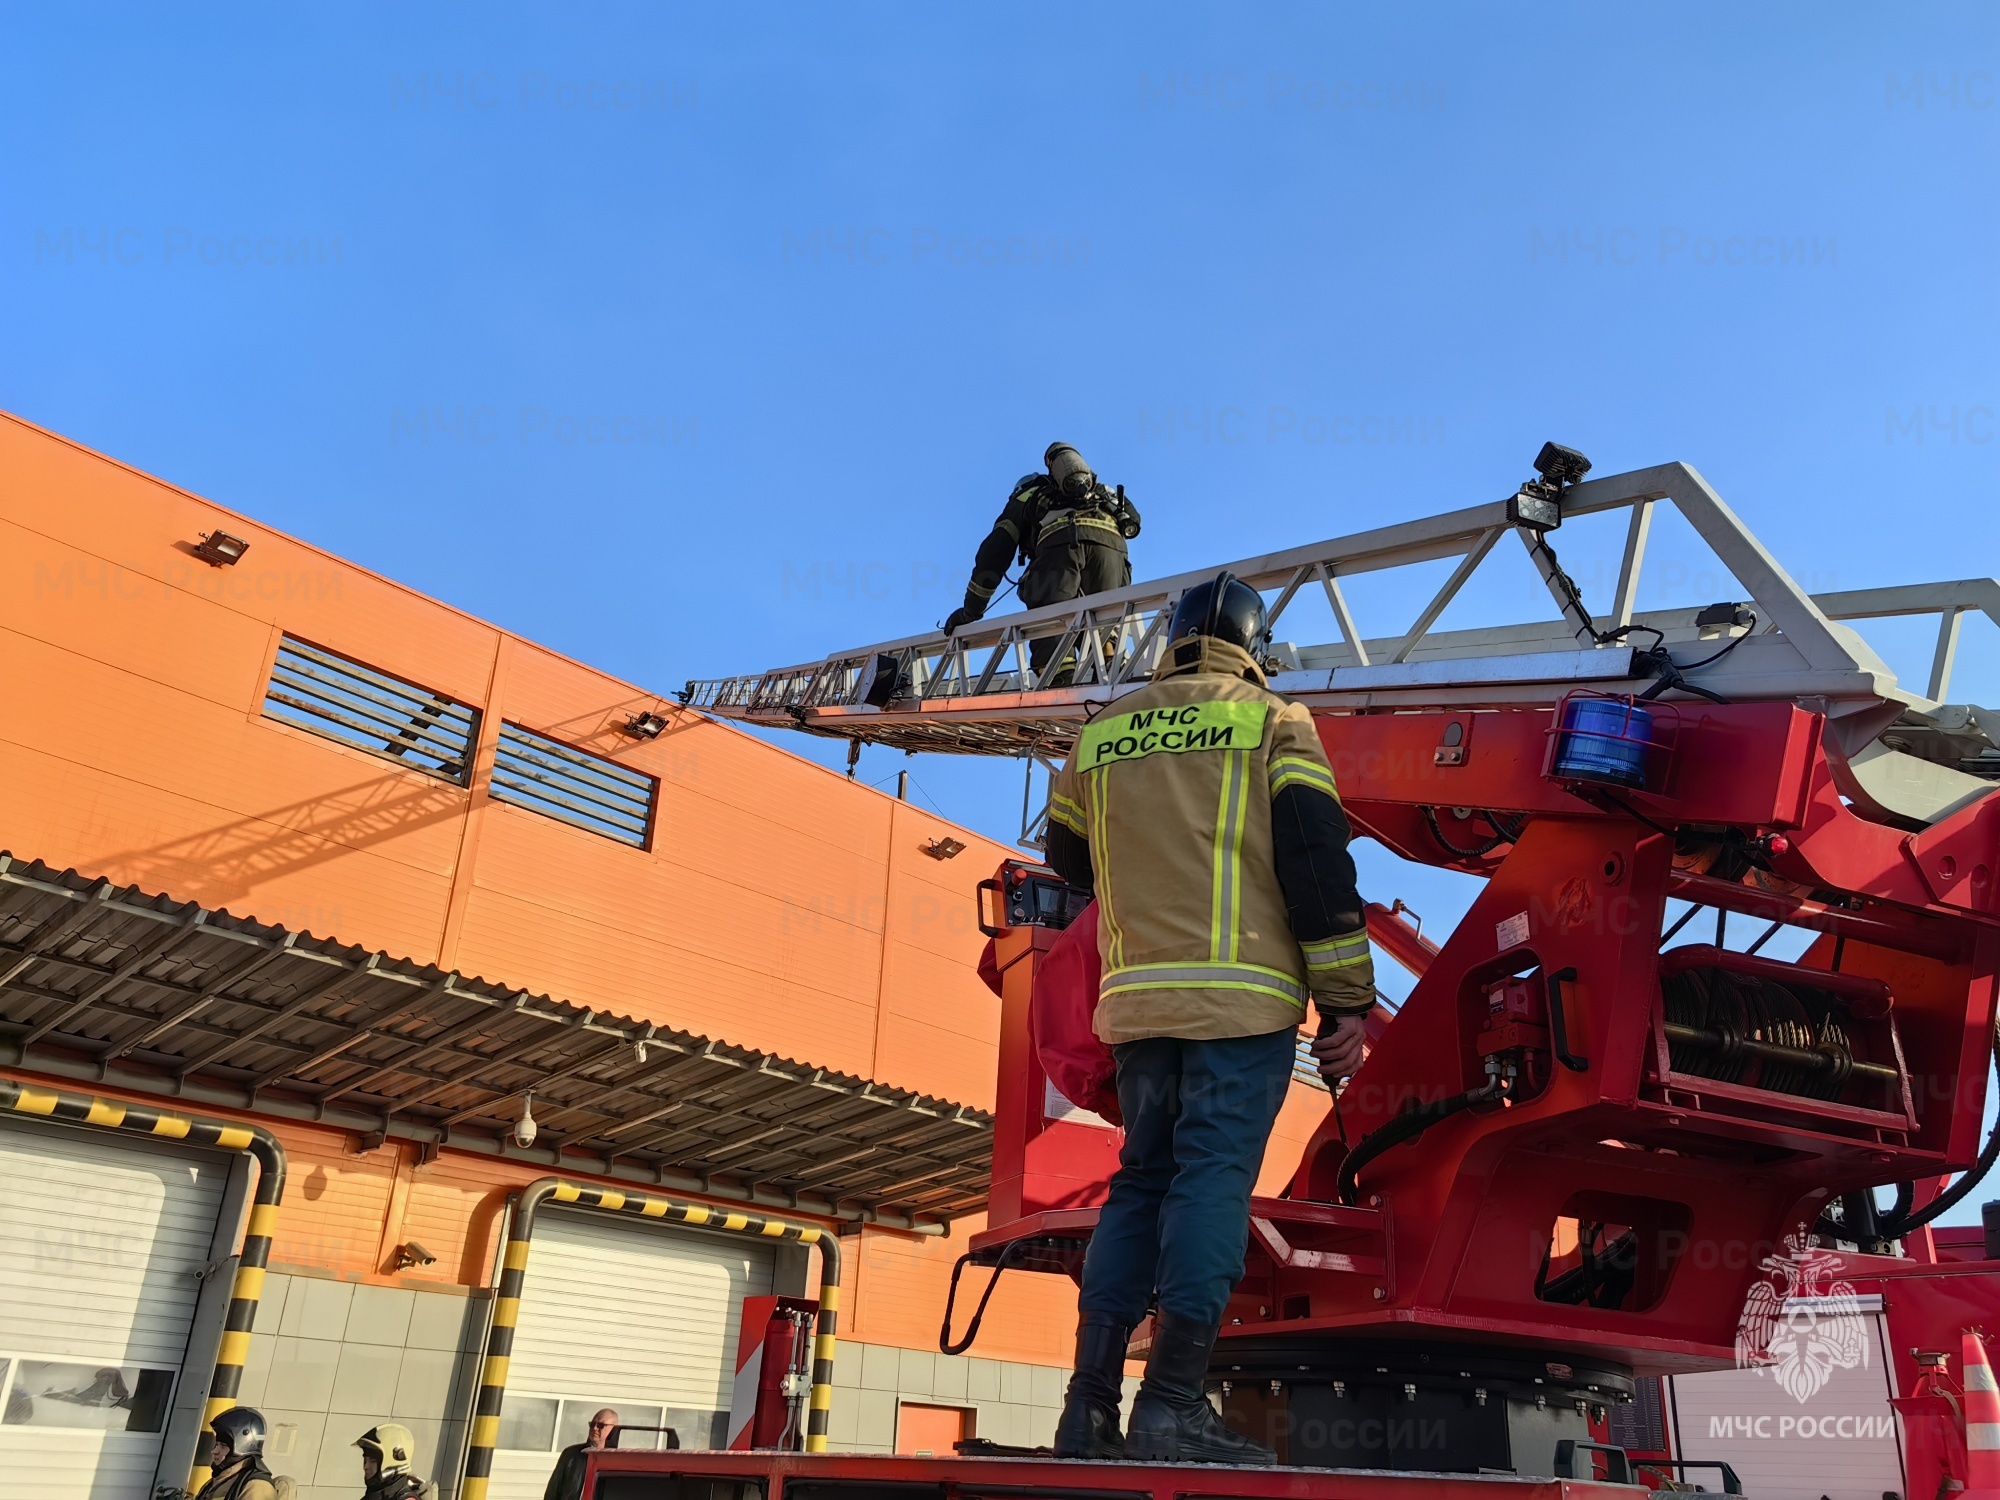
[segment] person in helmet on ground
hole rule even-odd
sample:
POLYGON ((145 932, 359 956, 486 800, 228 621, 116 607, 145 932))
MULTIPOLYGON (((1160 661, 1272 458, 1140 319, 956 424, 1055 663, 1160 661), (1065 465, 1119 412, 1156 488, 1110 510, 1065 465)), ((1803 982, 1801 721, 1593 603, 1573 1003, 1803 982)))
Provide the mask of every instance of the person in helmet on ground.
POLYGON ((263 1417, 257 1410, 240 1405, 218 1414, 209 1424, 211 1477, 198 1493, 197 1500, 278 1500, 280 1490, 262 1457, 268 1428, 263 1417))
MULTIPOLYGON (((1046 473, 1029 474, 1017 482, 992 530, 979 547, 963 604, 943 622, 947 635, 982 617, 1017 553, 1027 566, 1017 589, 1022 605, 1031 609, 1129 585, 1132 573, 1125 543, 1140 532, 1140 515, 1122 491, 1106 488, 1074 447, 1057 441, 1044 454, 1046 473)), ((1030 643, 1031 666, 1038 675, 1044 670, 1060 639, 1050 636, 1030 643)))
POLYGON ((1253 653, 1263 644, 1265 613, 1258 593, 1226 572, 1184 594, 1170 624, 1165 660, 1149 685, 1118 700, 1086 727, 1051 789, 1046 856, 1067 883, 1095 893, 1102 975, 1094 1028, 1113 1049, 1125 1144, 1084 1260, 1075 1369, 1054 1441, 1057 1457, 1273 1463, 1274 1453, 1227 1428, 1205 1398, 1204 1381, 1228 1298, 1244 1267, 1250 1195, 1294 1065, 1297 1030, 1310 997, 1320 1020, 1312 1054, 1330 1085, 1360 1066, 1366 1016, 1375 1003, 1372 962, 1345 816, 1308 710, 1269 691, 1253 653), (1152 1303, 1156 1310, 1146 1372, 1121 1443, 1118 1402, 1129 1335, 1152 1303))
POLYGON ((409 1427, 394 1423, 381 1423, 362 1435, 354 1445, 361 1450, 365 1487, 363 1500, 408 1500, 433 1493, 428 1485, 412 1472, 415 1453, 415 1438, 409 1427))

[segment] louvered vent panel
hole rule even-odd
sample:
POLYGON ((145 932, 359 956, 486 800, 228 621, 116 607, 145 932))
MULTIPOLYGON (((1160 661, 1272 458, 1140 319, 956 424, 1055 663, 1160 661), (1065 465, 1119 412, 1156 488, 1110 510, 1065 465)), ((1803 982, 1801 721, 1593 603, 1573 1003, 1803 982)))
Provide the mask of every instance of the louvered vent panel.
POLYGON ((478 729, 478 711, 447 696, 404 681, 304 641, 286 635, 276 658, 263 707, 266 716, 463 785, 478 729))
POLYGON ((648 843, 656 783, 653 778, 559 743, 514 724, 502 722, 490 791, 495 799, 520 806, 642 849, 648 843))

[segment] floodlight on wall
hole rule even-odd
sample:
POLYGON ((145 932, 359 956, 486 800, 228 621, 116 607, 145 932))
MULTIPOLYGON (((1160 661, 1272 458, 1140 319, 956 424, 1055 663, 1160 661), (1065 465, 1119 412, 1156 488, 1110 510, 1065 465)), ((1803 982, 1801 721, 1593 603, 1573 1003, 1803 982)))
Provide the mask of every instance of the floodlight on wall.
POLYGON ((200 534, 199 540, 192 548, 193 555, 216 567, 230 566, 239 561, 248 549, 249 542, 226 532, 218 530, 200 534))
POLYGON ((922 852, 939 861, 948 860, 963 852, 967 846, 963 842, 948 836, 928 842, 922 846, 922 852))
POLYGON ((668 722, 662 714, 650 711, 630 716, 624 726, 624 732, 640 740, 649 740, 657 738, 664 730, 668 722))

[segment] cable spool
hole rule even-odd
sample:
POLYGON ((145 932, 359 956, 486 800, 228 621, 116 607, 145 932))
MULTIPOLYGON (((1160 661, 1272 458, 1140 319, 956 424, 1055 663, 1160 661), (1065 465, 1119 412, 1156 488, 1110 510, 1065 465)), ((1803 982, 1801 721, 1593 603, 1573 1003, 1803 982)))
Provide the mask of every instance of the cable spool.
POLYGON ((1664 1016, 1671 1068, 1678 1073, 1807 1098, 1836 1101, 1856 1074, 1894 1084, 1899 1076, 1894 1068, 1857 1060, 1841 1013, 1842 999, 1822 988, 1714 967, 1692 967, 1662 977, 1664 1016))

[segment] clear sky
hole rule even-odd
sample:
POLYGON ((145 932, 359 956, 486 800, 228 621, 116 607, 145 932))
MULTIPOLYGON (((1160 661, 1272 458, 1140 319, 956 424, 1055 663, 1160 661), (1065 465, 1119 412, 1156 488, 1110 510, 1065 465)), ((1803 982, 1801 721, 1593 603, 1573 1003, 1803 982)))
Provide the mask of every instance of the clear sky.
MULTIPOLYGON (((0 58, 0 406, 658 691, 929 627, 957 603, 977 538, 1051 438, 1071 441, 1144 509, 1138 576, 1165 574, 1503 495, 1546 437, 1584 448, 1603 474, 1678 457, 1696 465, 1811 589, 1992 574, 1996 567, 2000 9, 1992 5, 570 5, 8 5, 0 58)), ((912 769, 919 798, 1004 839, 1019 829, 1019 768, 868 752, 864 780, 912 769)), ((1728 593, 1690 537, 1660 535, 1644 607, 1728 593)), ((1459 883, 1368 854, 1370 895, 1404 895, 1440 924, 1464 905, 1459 883)), ((1957 696, 2000 703, 2000 635, 1968 625, 1957 696)), ((1356 602, 1370 634, 1400 629, 1421 601, 1383 595, 1356 602)), ((1927 629, 1875 634, 1897 670, 1922 675, 1927 629)), ((1564 555, 1596 602, 1609 593, 1606 551, 1564 555)), ((1503 584, 1467 595, 1466 610, 1521 608, 1503 584)))

